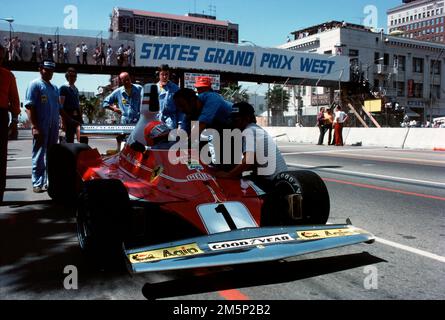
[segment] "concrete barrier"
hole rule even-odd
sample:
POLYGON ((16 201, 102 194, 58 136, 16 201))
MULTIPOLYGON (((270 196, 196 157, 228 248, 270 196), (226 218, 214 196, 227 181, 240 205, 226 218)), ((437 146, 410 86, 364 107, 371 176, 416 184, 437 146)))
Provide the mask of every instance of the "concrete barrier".
MULTIPOLYGON (((433 150, 445 150, 445 128, 344 128, 343 133, 344 141, 345 145, 352 145, 360 143, 365 147, 381 147, 410 149, 433 150)), ((266 131, 273 137, 277 137, 276 141, 293 142, 303 144, 318 144, 319 130, 317 127, 307 127, 303 128, 293 127, 265 127, 266 131)), ((326 144, 328 132, 326 134, 324 143, 326 144)))
POLYGON ((367 147, 368 146, 386 147, 393 148, 403 148, 404 143, 409 130, 408 128, 379 128, 381 129, 373 128, 350 128, 348 135, 344 135, 346 145, 354 145, 359 143, 363 146, 367 147))
POLYGON ((412 149, 441 150, 445 149, 445 128, 410 128, 404 145, 404 149, 412 149))

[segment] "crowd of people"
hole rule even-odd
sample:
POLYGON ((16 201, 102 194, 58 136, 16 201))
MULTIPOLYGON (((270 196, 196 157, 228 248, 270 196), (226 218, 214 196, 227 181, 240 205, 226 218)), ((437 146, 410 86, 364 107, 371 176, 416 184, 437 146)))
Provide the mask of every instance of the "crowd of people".
POLYGON ((36 41, 32 41, 29 48, 24 49, 23 41, 17 36, 10 39, 5 37, 2 44, 5 49, 3 60, 13 62, 28 61, 37 63, 46 60, 51 60, 57 63, 70 64, 90 64, 111 66, 116 65, 123 67, 130 67, 135 65, 135 52, 131 45, 126 46, 123 44, 118 47, 113 48, 111 44, 107 44, 103 42, 90 49, 85 42, 80 43, 71 51, 68 43, 53 41, 51 37, 45 40, 41 37, 36 41), (24 51, 28 52, 25 55, 24 51))

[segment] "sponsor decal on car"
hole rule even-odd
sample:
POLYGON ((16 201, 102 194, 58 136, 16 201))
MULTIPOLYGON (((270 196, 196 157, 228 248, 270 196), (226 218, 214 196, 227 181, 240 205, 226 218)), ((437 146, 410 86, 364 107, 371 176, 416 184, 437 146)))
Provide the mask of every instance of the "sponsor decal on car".
POLYGON ((190 181, 209 181, 213 179, 213 178, 210 174, 199 172, 198 173, 192 174, 187 176, 187 180, 190 181))
POLYGON ((298 237, 303 240, 314 240, 339 237, 356 235, 361 234, 360 230, 358 229, 354 229, 347 228, 343 229, 339 229, 319 230, 313 230, 297 232, 298 237))
POLYGON ((163 248, 155 250, 136 253, 128 255, 129 260, 132 264, 143 263, 149 263, 169 259, 191 256, 202 254, 205 253, 198 247, 197 243, 180 246, 167 248, 163 248))
POLYGON ((296 240, 289 234, 282 234, 280 235, 275 235, 266 237, 246 239, 214 243, 209 243, 209 247, 212 251, 216 251, 242 248, 246 247, 257 246, 264 249, 264 245, 283 243, 296 240))
POLYGON ((162 166, 158 166, 156 167, 155 167, 153 171, 151 176, 150 181, 151 182, 155 181, 162 173, 163 172, 163 168, 162 166))
POLYGON ((199 162, 195 161, 189 161, 187 164, 188 169, 191 170, 202 170, 204 169, 202 165, 199 162))

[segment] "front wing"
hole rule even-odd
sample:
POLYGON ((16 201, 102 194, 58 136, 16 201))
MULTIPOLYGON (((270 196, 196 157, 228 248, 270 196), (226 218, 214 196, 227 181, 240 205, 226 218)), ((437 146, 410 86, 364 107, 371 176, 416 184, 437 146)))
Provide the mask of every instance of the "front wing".
POLYGON ((319 226, 276 227, 272 228, 249 228, 216 234, 169 243, 133 249, 124 249, 129 269, 133 273, 139 273, 222 266, 273 261, 284 259, 306 254, 365 242, 370 243, 374 242, 374 236, 366 231, 349 225, 324 225, 319 226))

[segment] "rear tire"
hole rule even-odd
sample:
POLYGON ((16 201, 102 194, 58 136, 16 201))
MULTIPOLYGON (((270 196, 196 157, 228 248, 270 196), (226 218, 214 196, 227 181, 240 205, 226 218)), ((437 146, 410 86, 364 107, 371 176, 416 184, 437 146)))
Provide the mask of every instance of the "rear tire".
POLYGON ((330 211, 330 200, 328 191, 324 182, 316 173, 309 171, 293 171, 280 173, 276 178, 273 183, 271 191, 266 198, 263 213, 263 225, 283 225, 287 226, 294 225, 323 225, 327 223, 330 211), (293 200, 295 202, 300 201, 294 207, 300 212, 291 214, 290 205, 288 199, 288 195, 297 195, 293 200))
POLYGON ((76 215, 77 221, 77 233, 80 246, 83 253, 97 266, 101 268, 109 269, 114 266, 122 267, 124 262, 123 255, 123 243, 129 235, 131 216, 131 206, 127 190, 120 180, 93 180, 87 181, 84 185, 84 189, 80 196, 76 215))
POLYGON ((88 145, 84 144, 57 144, 51 147, 48 154, 48 179, 49 183, 48 188, 48 194, 54 201, 67 204, 75 203, 82 188, 82 180, 77 171, 77 160, 80 153, 91 149, 88 145))

